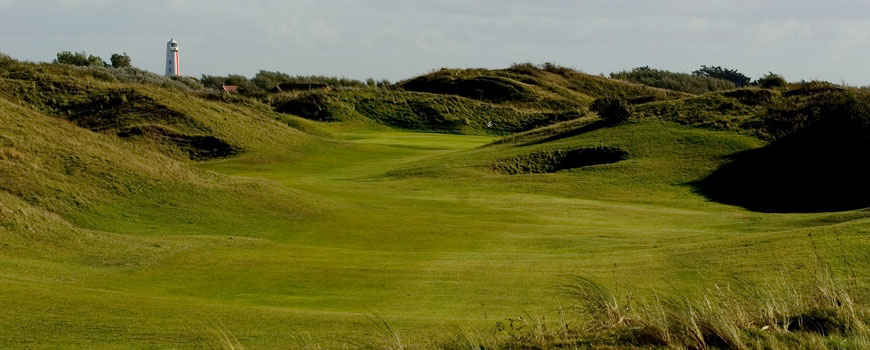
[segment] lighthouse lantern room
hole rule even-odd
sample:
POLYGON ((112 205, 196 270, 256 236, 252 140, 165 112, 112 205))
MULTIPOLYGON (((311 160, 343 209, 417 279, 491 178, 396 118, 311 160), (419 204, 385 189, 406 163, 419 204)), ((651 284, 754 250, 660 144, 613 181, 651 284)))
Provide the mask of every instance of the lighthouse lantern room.
POLYGON ((178 42, 172 39, 167 43, 167 57, 166 72, 166 76, 176 76, 180 75, 179 56, 179 49, 178 42))

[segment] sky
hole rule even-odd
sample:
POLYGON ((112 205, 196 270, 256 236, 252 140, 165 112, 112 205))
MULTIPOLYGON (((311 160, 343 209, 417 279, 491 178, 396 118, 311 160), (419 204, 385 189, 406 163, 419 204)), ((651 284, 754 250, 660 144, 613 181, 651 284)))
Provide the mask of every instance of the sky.
POLYGON ((772 71, 791 81, 823 80, 854 85, 870 85, 870 1, 842 0, 667 0, 645 1, 613 0, 255 0, 161 0, 139 1, 95 0, 0 0, 0 52, 21 60, 50 62, 59 51, 82 51, 108 59, 112 53, 129 53, 134 66, 157 73, 164 72, 166 43, 171 37, 179 41, 181 73, 188 76, 242 74, 251 77, 261 69, 297 75, 320 75, 401 80, 442 68, 503 68, 515 63, 554 63, 597 75, 644 66, 688 73, 706 64, 734 68, 754 78, 772 71))

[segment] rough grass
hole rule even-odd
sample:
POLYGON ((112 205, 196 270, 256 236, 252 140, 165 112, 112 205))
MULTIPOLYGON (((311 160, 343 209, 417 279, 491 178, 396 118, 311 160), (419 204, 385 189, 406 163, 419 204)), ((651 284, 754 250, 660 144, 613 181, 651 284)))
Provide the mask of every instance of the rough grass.
POLYGON ((530 64, 518 64, 508 69, 500 70, 471 69, 463 70, 442 69, 438 71, 401 82, 396 85, 406 90, 454 95, 485 101, 506 103, 518 107, 545 110, 565 110, 588 106, 595 99, 605 97, 622 97, 631 100, 637 99, 646 101, 675 99, 690 96, 686 94, 589 75, 571 69, 551 65, 537 66, 530 64))
POLYGON ((562 111, 543 111, 522 109, 509 106, 478 101, 456 96, 447 96, 435 94, 383 89, 360 89, 286 94, 272 97, 270 102, 278 112, 294 115, 317 121, 373 121, 388 126, 411 130, 478 134, 482 133, 501 134, 526 130, 556 122, 582 117, 586 113, 585 109, 578 109, 562 111))
POLYGON ((765 140, 773 140, 794 133, 827 117, 851 113, 863 117, 865 111, 855 110, 859 100, 868 100, 868 94, 858 89, 842 87, 822 82, 807 82, 792 85, 786 90, 775 90, 752 88, 747 88, 715 93, 674 101, 663 101, 644 104, 633 108, 633 119, 659 119, 718 130, 728 130, 748 133, 765 140))
POLYGON ((488 331, 476 331, 459 328, 447 331, 433 341, 425 343, 402 342, 403 336, 392 329, 387 321, 380 319, 376 327, 390 332, 382 332, 382 340, 369 343, 362 348, 381 349, 669 349, 719 349, 724 350, 799 349, 863 349, 870 345, 870 312, 854 278, 837 278, 824 261, 818 261, 806 284, 799 286, 781 279, 759 284, 738 280, 696 291, 690 295, 682 291, 659 293, 639 293, 623 287, 614 290, 590 278, 577 276, 560 288, 569 303, 559 308, 557 318, 548 320, 546 316, 526 314, 498 322, 488 331))
POLYGON ((725 90, 731 90, 736 88, 735 84, 731 81, 704 76, 699 76, 687 73, 680 73, 672 72, 646 67, 635 68, 630 71, 623 71, 609 74, 611 78, 628 81, 654 87, 694 94, 703 94, 725 90))

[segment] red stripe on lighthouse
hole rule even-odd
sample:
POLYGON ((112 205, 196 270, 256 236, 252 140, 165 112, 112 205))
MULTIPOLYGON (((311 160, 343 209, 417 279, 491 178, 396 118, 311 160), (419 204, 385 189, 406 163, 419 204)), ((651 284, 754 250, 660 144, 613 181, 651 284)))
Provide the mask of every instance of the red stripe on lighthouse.
POLYGON ((176 75, 180 75, 180 64, 178 58, 178 51, 175 51, 175 73, 176 75))

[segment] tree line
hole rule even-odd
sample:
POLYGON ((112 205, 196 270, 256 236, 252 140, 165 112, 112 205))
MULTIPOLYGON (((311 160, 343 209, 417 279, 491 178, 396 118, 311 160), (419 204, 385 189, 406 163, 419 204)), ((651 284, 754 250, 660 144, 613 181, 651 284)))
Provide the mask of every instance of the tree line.
POLYGON ((132 67, 131 58, 125 53, 121 54, 115 53, 110 58, 110 63, 108 63, 98 56, 89 55, 84 51, 79 52, 63 51, 58 53, 56 59, 52 62, 55 63, 66 64, 78 66, 87 66, 106 67, 121 68, 132 67))

